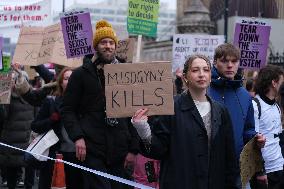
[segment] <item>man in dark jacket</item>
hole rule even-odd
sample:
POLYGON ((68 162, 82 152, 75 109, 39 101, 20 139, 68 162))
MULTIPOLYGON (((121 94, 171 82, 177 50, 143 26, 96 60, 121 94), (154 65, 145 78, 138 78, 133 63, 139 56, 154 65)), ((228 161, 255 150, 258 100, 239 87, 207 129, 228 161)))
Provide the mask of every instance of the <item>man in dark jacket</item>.
MULTIPOLYGON (((126 118, 114 119, 110 119, 106 117, 105 109, 106 105, 105 98, 105 86, 103 69, 105 64, 115 64, 120 62, 115 57, 115 53, 117 45, 117 38, 111 25, 103 20, 96 23, 96 31, 93 43, 96 53, 92 60, 87 55, 83 61, 83 65, 75 70, 70 77, 64 97, 62 110, 63 122, 67 132, 71 139, 75 142, 76 148, 76 156, 87 167, 112 174, 117 176, 124 177, 125 170, 124 168, 134 163, 135 154, 138 153, 139 140, 136 131, 131 124, 130 119, 126 118)), ((121 188, 126 187, 121 184, 90 173, 86 172, 84 176, 84 188, 111 189, 121 188)))
MULTIPOLYGON (((208 94, 215 100, 225 105, 229 112, 233 125, 235 144, 236 154, 238 159, 245 143, 247 142, 256 135, 259 147, 263 147, 265 142, 265 137, 262 135, 255 132, 254 112, 252 103, 252 99, 250 95, 242 85, 242 76, 238 73, 238 69, 240 57, 240 51, 235 47, 231 44, 222 44, 216 48, 214 58, 214 65, 212 69, 212 78, 211 85, 208 90, 208 94)), ((241 184, 239 187, 241 188, 241 184)))

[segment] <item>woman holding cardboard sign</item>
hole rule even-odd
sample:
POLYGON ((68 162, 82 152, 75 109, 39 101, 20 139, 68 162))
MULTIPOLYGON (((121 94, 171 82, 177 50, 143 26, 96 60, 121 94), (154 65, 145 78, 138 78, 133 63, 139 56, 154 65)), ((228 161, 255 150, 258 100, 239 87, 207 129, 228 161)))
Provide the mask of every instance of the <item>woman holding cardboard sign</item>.
POLYGON ((148 124, 147 109, 139 109, 132 118, 132 122, 143 142, 143 151, 148 157, 161 160, 160 179, 160 189, 182 188, 191 189, 231 189, 235 188, 235 180, 236 164, 233 133, 230 117, 225 107, 217 103, 206 95, 206 90, 210 83, 211 77, 211 68, 209 60, 204 55, 193 55, 185 62, 183 73, 183 78, 187 86, 187 90, 175 98, 175 115, 167 116, 161 116, 152 123, 152 127, 148 124))

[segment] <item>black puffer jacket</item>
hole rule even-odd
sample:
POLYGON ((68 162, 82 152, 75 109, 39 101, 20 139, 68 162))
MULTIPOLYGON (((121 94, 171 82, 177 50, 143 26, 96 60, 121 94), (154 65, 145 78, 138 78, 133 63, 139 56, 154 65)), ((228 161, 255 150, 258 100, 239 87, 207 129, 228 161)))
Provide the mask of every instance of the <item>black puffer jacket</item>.
MULTIPOLYGON (((4 105, 4 112, 0 118, 2 120, 4 120, 3 127, 0 138, 0 141, 7 144, 23 149, 25 149, 28 147, 29 143, 31 128, 31 123, 34 117, 34 108, 26 102, 21 98, 12 96, 10 105, 4 105)), ((0 165, 11 166, 24 166, 24 153, 20 151, 14 150, 6 147, 0 146, 0 165)))
POLYGON ((99 73, 95 65, 89 58, 85 57, 84 60, 83 65, 75 70, 70 77, 63 101, 63 106, 62 110, 63 122, 67 132, 70 137, 74 142, 81 138, 85 139, 87 150, 87 156, 89 152, 94 156, 100 158, 108 164, 113 164, 124 160, 128 152, 136 153, 138 152, 139 140, 136 130, 132 126, 129 118, 122 118, 114 120, 116 126, 111 126, 106 123, 105 105, 104 84, 99 77, 99 73))

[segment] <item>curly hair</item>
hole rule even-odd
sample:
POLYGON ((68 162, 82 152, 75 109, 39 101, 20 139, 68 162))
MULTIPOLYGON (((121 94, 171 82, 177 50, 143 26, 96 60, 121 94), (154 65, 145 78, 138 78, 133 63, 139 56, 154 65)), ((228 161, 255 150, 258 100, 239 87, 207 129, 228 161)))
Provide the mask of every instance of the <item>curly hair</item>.
POLYGON ((187 73, 191 66, 193 61, 198 58, 205 60, 208 65, 209 65, 209 66, 211 70, 211 66, 210 61, 205 55, 198 54, 193 55, 189 56, 184 65, 183 74, 185 75, 187 73))
POLYGON ((267 66, 263 68, 260 70, 255 82, 255 90, 256 94, 264 95, 268 93, 273 80, 277 82, 279 81, 281 75, 284 75, 284 72, 282 68, 278 66, 272 65, 267 65, 267 66))

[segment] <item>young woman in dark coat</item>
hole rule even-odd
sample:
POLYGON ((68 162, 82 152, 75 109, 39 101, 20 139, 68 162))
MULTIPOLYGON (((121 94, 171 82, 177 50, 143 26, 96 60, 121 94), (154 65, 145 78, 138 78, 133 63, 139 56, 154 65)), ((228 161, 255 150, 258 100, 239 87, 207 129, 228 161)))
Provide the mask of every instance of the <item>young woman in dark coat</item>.
POLYGON ((186 61, 183 72, 183 78, 187 86, 187 90, 175 98, 174 105, 175 114, 170 116, 159 116, 156 122, 151 122, 152 127, 149 126, 147 114, 147 109, 139 109, 134 115, 132 119, 132 123, 137 130, 141 140, 143 152, 148 157, 161 160, 160 179, 160 189, 184 188, 189 189, 232 189, 236 188, 235 184, 236 172, 236 163, 232 125, 229 115, 225 107, 214 101, 206 95, 206 90, 209 85, 211 78, 211 68, 209 60, 205 56, 199 55, 193 55, 186 61))
MULTIPOLYGON (((61 120, 60 111, 60 107, 63 101, 63 95, 68 82, 69 78, 72 73, 72 68, 64 68, 58 76, 57 79, 57 88, 53 96, 48 96, 43 103, 39 112, 36 118, 32 123, 32 130, 35 132, 40 134, 48 131, 52 128, 59 138, 59 142, 55 145, 50 148, 49 156, 54 158, 57 153, 62 153, 64 160, 75 163, 79 163, 76 158, 75 151, 75 146, 73 142, 69 138, 64 128, 61 120)), ((80 188, 81 178, 81 173, 79 169, 73 168, 65 164, 65 169, 66 187, 69 189, 75 189, 80 188)), ((50 189, 51 185, 53 167, 54 161, 47 161, 44 166, 40 169, 39 188, 42 189, 50 189)))

